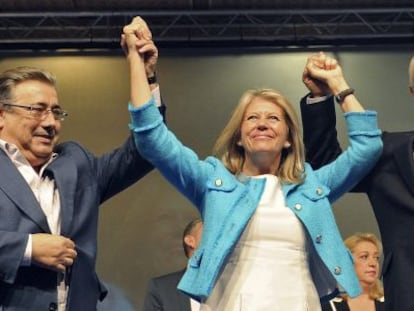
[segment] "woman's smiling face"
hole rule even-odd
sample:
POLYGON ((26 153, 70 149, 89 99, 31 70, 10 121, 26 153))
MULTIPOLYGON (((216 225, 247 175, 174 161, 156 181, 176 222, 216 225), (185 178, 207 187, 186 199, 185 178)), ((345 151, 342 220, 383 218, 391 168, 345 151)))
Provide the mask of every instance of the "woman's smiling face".
POLYGON ((285 119, 285 114, 281 107, 270 101, 260 97, 256 97, 248 106, 246 109, 241 126, 241 138, 239 143, 244 149, 246 158, 253 157, 258 154, 263 153, 273 154, 275 159, 279 159, 284 148, 290 147, 290 143, 288 140, 289 129, 285 119))

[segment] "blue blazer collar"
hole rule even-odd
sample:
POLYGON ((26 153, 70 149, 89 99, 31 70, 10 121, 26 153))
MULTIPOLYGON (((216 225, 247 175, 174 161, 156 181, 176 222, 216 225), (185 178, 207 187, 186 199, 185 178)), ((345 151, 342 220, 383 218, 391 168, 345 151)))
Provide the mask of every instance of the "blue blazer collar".
POLYGON ((6 154, 1 149, 0 154, 0 161, 2 169, 2 178, 0 178, 0 189, 8 196, 10 200, 14 202, 19 209, 39 226, 43 232, 50 233, 50 230, 45 216, 30 187, 6 154))
MULTIPOLYGON (((30 187, 4 152, 0 150, 0 161, 2 169, 2 178, 0 178, 0 188, 16 205, 19 209, 41 228, 42 232, 51 233, 46 217, 43 212, 30 187)), ((44 172, 44 174, 50 174, 54 179, 59 192, 60 198, 62 220, 61 227, 61 234, 65 236, 69 236, 74 210, 74 201, 76 188, 77 172, 75 164, 71 161, 69 157, 65 157, 64 162, 61 156, 57 156, 59 157, 49 165, 44 172)))

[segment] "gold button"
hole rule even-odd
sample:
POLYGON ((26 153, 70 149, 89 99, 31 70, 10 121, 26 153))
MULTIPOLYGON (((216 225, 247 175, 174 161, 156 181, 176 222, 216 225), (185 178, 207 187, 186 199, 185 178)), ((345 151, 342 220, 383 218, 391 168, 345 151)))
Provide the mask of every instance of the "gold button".
POLYGON ((319 196, 323 194, 323 189, 319 187, 316 189, 317 196, 318 194, 319 196))

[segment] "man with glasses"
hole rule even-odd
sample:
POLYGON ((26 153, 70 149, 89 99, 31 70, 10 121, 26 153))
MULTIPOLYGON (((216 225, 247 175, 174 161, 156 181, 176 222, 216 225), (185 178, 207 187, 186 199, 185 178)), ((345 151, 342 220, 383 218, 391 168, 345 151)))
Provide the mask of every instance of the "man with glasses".
MULTIPOLYGON (((121 147, 98 157, 75 142, 58 143, 62 122, 69 115, 60 106, 54 78, 50 73, 32 67, 20 67, 0 73, 0 310, 96 310, 97 300, 105 296, 105 288, 96 276, 95 268, 98 212, 101 203, 128 187, 154 168, 137 153, 133 139, 129 138, 121 147)), ((147 73, 149 78, 154 76, 157 51, 150 41, 147 73)))
POLYGON ((34 105, 28 105, 30 106, 12 104, 5 101, 6 102, 2 103, 3 107, 16 107, 24 109, 28 111, 29 111, 33 118, 44 120, 50 112, 51 113, 52 113, 54 118, 57 120, 63 121, 66 116, 68 116, 68 113, 60 108, 59 106, 50 108, 43 104, 39 104, 38 106, 34 105))

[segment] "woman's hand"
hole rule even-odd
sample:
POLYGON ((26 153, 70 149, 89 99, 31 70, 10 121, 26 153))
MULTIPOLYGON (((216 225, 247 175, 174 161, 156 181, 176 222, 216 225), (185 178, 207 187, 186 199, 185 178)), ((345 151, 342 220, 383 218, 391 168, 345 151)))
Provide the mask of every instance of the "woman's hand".
POLYGON ((122 35, 121 36, 121 45, 126 54, 129 65, 130 77, 131 102, 133 106, 138 107, 148 102, 151 97, 150 88, 147 79, 147 71, 155 70, 155 64, 158 58, 158 52, 152 40, 152 36, 147 24, 141 17, 134 17, 130 24, 124 26, 122 35))
POLYGON ((138 52, 139 54, 139 49, 143 47, 144 43, 149 41, 152 42, 152 35, 150 31, 146 22, 140 17, 134 17, 130 24, 123 27, 123 32, 121 36, 121 41, 120 43, 126 55, 129 55, 130 52, 138 52))

